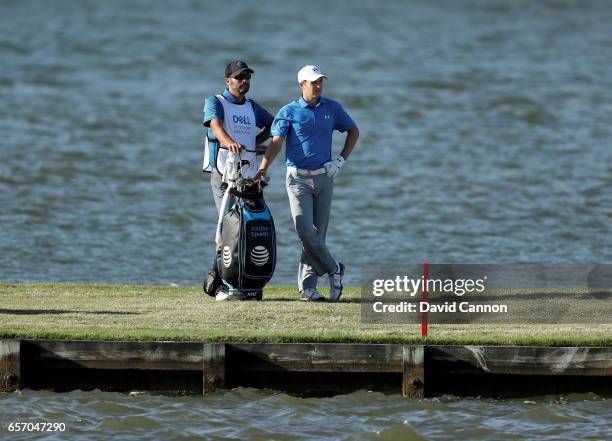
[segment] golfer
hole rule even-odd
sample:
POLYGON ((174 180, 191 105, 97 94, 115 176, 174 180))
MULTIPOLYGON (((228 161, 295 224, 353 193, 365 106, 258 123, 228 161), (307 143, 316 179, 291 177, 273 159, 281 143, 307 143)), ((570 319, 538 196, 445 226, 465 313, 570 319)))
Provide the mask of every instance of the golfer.
POLYGON ((301 97, 280 109, 273 122, 271 132, 273 139, 260 165, 256 180, 265 177, 267 169, 274 160, 286 139, 286 185, 294 226, 302 245, 298 274, 298 285, 301 301, 325 301, 325 297, 316 290, 318 277, 328 274, 330 287, 329 301, 337 301, 343 292, 342 280, 345 270, 344 264, 335 260, 325 243, 330 213, 334 179, 351 153, 359 137, 359 132, 355 123, 339 103, 322 96, 324 82, 327 78, 316 65, 306 65, 298 73, 298 82, 301 89, 301 97), (339 155, 332 159, 332 134, 334 130, 347 133, 343 149, 339 155))
MULTIPOLYGON (((255 72, 243 61, 233 61, 225 67, 225 80, 226 88, 222 95, 211 96, 206 99, 204 109, 203 125, 208 128, 207 133, 203 170, 211 173, 210 181, 217 212, 219 211, 227 185, 222 183, 222 179, 227 159, 228 151, 239 154, 242 161, 242 176, 246 178, 253 178, 258 170, 256 151, 263 149, 259 145, 268 139, 273 116, 266 110, 254 101, 246 98, 250 85, 251 75, 255 72), (258 128, 262 130, 257 134, 258 128)), ((221 285, 221 279, 217 266, 216 254, 211 269, 207 275, 203 291, 214 297, 217 290, 221 285)), ((217 299, 225 299, 226 293, 220 293, 217 299)), ((217 254, 220 250, 217 243, 217 254)))

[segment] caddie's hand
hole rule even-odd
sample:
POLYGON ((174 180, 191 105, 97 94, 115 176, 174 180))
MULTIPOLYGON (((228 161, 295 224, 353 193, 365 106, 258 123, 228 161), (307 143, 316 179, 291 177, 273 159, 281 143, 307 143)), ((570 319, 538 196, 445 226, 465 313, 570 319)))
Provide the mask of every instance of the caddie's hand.
POLYGON ((335 159, 330 162, 324 164, 324 167, 326 171, 326 173, 329 177, 334 178, 339 172, 341 168, 344 164, 345 160, 341 155, 338 155, 335 159))
POLYGON ((229 151, 235 154, 239 154, 241 149, 244 147, 240 144, 236 142, 232 142, 226 146, 229 151))

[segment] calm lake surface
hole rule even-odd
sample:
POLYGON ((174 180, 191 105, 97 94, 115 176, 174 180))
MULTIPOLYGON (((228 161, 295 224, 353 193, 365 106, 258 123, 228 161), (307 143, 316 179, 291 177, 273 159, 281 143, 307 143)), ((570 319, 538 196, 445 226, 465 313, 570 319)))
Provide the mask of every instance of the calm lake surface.
MULTIPOLYGON (((208 2, 188 1, 6 1, 0 1, 0 281, 82 281, 124 283, 199 285, 211 258, 215 212, 207 177, 201 173, 202 109, 204 96, 222 92, 224 66, 233 59, 245 59, 255 70, 249 95, 273 113, 297 96, 296 71, 305 64, 317 63, 329 77, 324 95, 342 102, 362 130, 359 144, 336 181, 334 205, 328 240, 335 255, 347 264, 347 284, 356 286, 365 267, 383 262, 496 263, 609 263, 612 259, 612 1, 311 1, 208 2)), ((302 399, 274 393, 240 389, 205 398, 75 392, 64 394, 27 391, 0 395, 1 438, 29 439, 33 434, 10 435, 4 430, 9 421, 63 421, 79 439, 121 438, 200 439, 418 439, 611 439, 611 404, 595 395, 532 398, 514 401, 443 398, 408 402, 397 397, 365 392, 324 399, 302 399)), ((284 166, 278 158, 266 196, 277 223, 279 261, 273 283, 294 284, 299 247, 290 219, 283 178, 284 166)), ((57 434, 35 439, 67 439, 57 434)), ((336 136, 336 152, 344 137, 336 136)))

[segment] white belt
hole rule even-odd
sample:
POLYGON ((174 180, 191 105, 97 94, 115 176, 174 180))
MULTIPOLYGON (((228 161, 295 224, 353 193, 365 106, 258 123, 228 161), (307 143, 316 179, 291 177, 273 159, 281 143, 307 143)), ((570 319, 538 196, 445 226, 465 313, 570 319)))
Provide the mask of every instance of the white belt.
POLYGON ((297 167, 288 166, 287 169, 289 172, 299 174, 312 176, 319 175, 326 173, 326 169, 325 168, 321 168, 313 170, 309 170, 296 168, 297 167))

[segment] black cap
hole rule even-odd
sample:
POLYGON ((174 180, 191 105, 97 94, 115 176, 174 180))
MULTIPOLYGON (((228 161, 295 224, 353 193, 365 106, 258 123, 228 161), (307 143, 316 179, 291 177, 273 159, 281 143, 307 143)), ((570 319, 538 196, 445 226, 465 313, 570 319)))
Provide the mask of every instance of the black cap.
POLYGON ((254 71, 248 67, 246 63, 242 61, 234 61, 226 66, 225 71, 225 78, 235 77, 246 71, 250 73, 254 73, 254 71))

